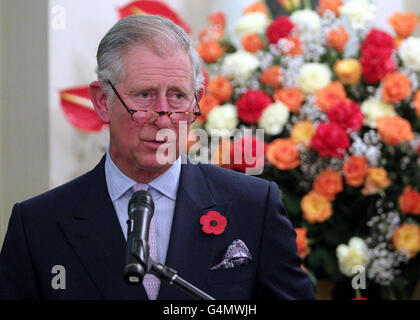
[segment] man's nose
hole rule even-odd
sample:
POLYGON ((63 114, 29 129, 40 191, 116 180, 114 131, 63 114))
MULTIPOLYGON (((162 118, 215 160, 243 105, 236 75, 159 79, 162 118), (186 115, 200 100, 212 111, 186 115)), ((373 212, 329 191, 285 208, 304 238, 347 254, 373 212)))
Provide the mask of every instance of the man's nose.
POLYGON ((153 123, 156 125, 160 128, 169 128, 172 124, 170 120, 169 116, 166 112, 165 114, 160 115, 158 119, 153 123))

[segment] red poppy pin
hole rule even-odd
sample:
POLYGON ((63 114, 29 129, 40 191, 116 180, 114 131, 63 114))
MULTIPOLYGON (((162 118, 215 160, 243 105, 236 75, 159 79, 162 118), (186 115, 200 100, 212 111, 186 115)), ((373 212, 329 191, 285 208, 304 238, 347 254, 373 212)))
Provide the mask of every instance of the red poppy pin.
POLYGON ((205 215, 203 215, 200 219, 200 224, 202 225, 202 229, 204 233, 209 234, 219 235, 223 233, 227 225, 227 221, 226 217, 225 217, 216 211, 210 211, 205 215))

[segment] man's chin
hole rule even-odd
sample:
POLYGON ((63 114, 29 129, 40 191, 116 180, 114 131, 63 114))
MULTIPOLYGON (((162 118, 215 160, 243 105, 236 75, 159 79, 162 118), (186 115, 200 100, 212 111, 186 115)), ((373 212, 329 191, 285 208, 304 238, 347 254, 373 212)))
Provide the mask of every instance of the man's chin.
POLYGON ((160 157, 157 155, 155 155, 150 157, 150 159, 145 159, 143 158, 138 160, 138 167, 144 170, 151 172, 157 172, 166 170, 169 167, 175 162, 177 158, 173 156, 173 160, 171 157, 160 157))

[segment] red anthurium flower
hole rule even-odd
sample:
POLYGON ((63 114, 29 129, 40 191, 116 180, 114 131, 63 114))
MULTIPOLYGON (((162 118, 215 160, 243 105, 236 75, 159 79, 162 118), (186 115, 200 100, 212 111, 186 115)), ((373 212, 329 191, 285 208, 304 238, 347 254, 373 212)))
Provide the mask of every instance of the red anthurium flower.
POLYGON ((176 12, 163 2, 157 1, 153 1, 143 0, 141 1, 134 1, 121 8, 118 9, 120 18, 122 19, 128 16, 138 14, 149 14, 158 15, 165 18, 172 20, 176 24, 182 28, 183 28, 186 33, 191 34, 191 28, 180 18, 176 12))
POLYGON ((202 229, 204 233, 209 234, 219 235, 223 233, 227 225, 227 221, 226 217, 225 217, 216 211, 210 211, 205 215, 203 215, 200 219, 200 224, 202 225, 202 229))

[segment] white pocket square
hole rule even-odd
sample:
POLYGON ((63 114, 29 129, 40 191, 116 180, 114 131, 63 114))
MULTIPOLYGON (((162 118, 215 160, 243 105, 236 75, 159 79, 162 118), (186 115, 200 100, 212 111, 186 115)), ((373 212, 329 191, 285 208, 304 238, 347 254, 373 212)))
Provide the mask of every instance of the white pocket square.
POLYGON ((229 246, 224 256, 222 261, 216 265, 210 268, 210 270, 222 269, 223 268, 227 269, 245 265, 249 264, 252 259, 251 255, 249 250, 243 241, 239 239, 237 239, 229 246))

